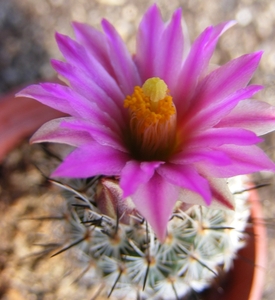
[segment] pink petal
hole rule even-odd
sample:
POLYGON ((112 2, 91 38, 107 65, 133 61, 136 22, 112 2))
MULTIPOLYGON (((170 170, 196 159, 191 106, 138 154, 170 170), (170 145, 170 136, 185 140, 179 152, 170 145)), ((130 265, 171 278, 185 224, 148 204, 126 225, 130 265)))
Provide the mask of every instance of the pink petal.
POLYGON ((154 231, 160 241, 164 241, 166 236, 166 232, 167 224, 171 215, 173 211, 174 206, 178 198, 179 188, 169 182, 160 176, 156 172, 153 177, 146 183, 140 185, 135 194, 131 197, 136 206, 136 207, 139 212, 148 222, 154 231))
POLYGON ((174 155, 169 161, 172 163, 177 164, 185 164, 183 165, 192 164, 202 161, 209 164, 214 167, 216 165, 221 166, 225 166, 229 164, 230 164, 230 160, 223 152, 216 150, 215 150, 208 148, 202 148, 196 149, 192 148, 190 149, 186 149, 183 151, 174 155))
POLYGON ((94 57, 107 71, 110 75, 114 75, 114 71, 112 66, 110 62, 107 43, 106 37, 103 33, 96 29, 86 24, 75 22, 73 22, 73 27, 74 31, 77 41, 85 47, 88 51, 89 55, 94 57))
POLYGON ((254 132, 258 135, 262 135, 272 131, 275 129, 275 107, 272 106, 264 102, 255 100, 246 100, 241 102, 223 119, 215 127, 225 127, 229 126, 234 127, 241 127, 254 132))
POLYGON ((212 178, 207 178, 210 185, 210 188, 212 193, 214 205, 215 205, 215 201, 216 202, 223 207, 231 209, 234 209, 235 203, 234 198, 231 192, 228 187, 228 185, 224 179, 212 178))
MULTIPOLYGON (((22 90, 15 95, 21 97, 26 97, 30 98, 35 99, 41 103, 60 111, 70 115, 78 115, 78 114, 69 104, 67 98, 61 98, 55 97, 49 92, 44 89, 42 85, 30 85, 22 90)), ((51 85, 52 89, 54 89, 59 85, 57 84, 47 84, 47 86, 51 85)))
POLYGON ((141 85, 141 82, 135 65, 127 49, 125 44, 114 28, 107 20, 102 20, 102 27, 106 35, 109 48, 109 57, 116 75, 117 81, 124 95, 128 95, 133 93, 134 86, 141 85))
POLYGON ((212 56, 218 40, 221 35, 229 28, 235 24, 233 20, 228 22, 222 23, 214 27, 209 27, 195 40, 185 61, 178 79, 178 87, 173 94, 175 103, 178 108, 180 112, 180 116, 189 106, 189 102, 194 93, 196 87, 201 76, 203 76, 208 66, 209 61, 212 56))
MULTIPOLYGON (((210 178, 212 179, 208 179, 211 192, 212 192, 212 199, 211 204, 208 206, 213 209, 234 209, 234 198, 232 194, 229 189, 225 179, 210 178)), ((200 205, 205 206, 206 204, 202 197, 198 194, 186 189, 182 189, 181 191, 180 189, 179 199, 180 201, 193 205, 200 205)))
POLYGON ((86 178, 95 176, 100 175, 113 176, 120 175, 121 171, 129 159, 128 155, 122 152, 111 147, 106 147, 95 142, 89 145, 80 147, 76 149, 70 154, 69 154, 57 169, 53 172, 52 176, 76 178, 86 178))
POLYGON ((71 88, 84 97, 90 101, 96 103, 99 108, 113 117, 116 121, 117 124, 118 122, 122 127, 126 118, 125 116, 127 112, 123 107, 122 103, 117 104, 117 102, 109 97, 104 90, 89 77, 88 73, 78 68, 67 63, 55 60, 52 60, 51 62, 54 69, 63 77, 70 83, 71 88))
POLYGON ((103 146, 107 146, 112 147, 123 152, 128 152, 128 151, 125 147, 121 137, 117 134, 117 132, 101 124, 81 119, 67 118, 61 123, 61 127, 72 131, 83 132, 89 133, 91 137, 103 146))
POLYGON ((189 140, 187 142, 188 147, 192 148, 215 147, 226 144, 245 145, 249 145, 258 143, 262 141, 256 134, 251 131, 239 128, 232 128, 212 128, 198 134, 194 136, 189 140))
MULTIPOLYGON (((207 129, 217 124, 223 118, 230 113, 230 112, 241 100, 250 98, 257 92, 264 87, 256 85, 251 85, 247 87, 239 90, 230 95, 218 103, 214 103, 213 105, 209 104, 202 109, 197 112, 197 114, 190 114, 189 117, 185 116, 184 120, 184 128, 187 133, 190 129, 194 132, 207 129)), ((223 127, 231 127, 231 125, 227 126, 220 126, 223 127)), ((239 126, 235 126, 241 128, 244 126, 239 126)))
POLYGON ((132 160, 133 161, 128 161, 121 173, 120 185, 123 191, 123 197, 127 197, 133 194, 141 184, 145 184, 146 183, 151 179, 154 174, 155 171, 159 166, 162 162, 140 162, 132 160))
POLYGON ((96 58, 88 55, 86 49, 82 46, 67 36, 56 33, 56 40, 58 44, 60 50, 67 61, 70 64, 77 67, 86 72, 90 79, 102 88, 108 96, 119 104, 123 105, 123 101, 125 96, 121 91, 115 80, 108 72, 100 63, 96 58))
POLYGON ((165 28, 164 24, 162 20, 160 12, 156 4, 155 4, 149 8, 143 17, 138 29, 136 47, 136 53, 135 60, 143 83, 147 79, 155 76, 155 72, 156 62, 155 63, 156 54, 160 49, 161 41, 160 39, 165 28))
POLYGON ((175 12, 170 22, 163 32, 161 39, 161 44, 159 48, 155 54, 155 64, 154 68, 155 72, 155 76, 159 77, 166 82, 170 90, 174 90, 174 86, 179 84, 177 79, 183 57, 183 34, 181 24, 181 9, 175 10, 175 12))
POLYGON ((213 105, 214 103, 218 103, 236 91, 246 86, 250 80, 258 65, 263 52, 261 51, 258 52, 244 55, 240 57, 230 61, 224 65, 216 69, 204 78, 201 82, 197 88, 197 92, 193 99, 194 109, 196 111, 200 110, 209 105, 213 105))
POLYGON ((207 204, 210 204, 211 200, 211 194, 207 180, 198 174, 198 173, 194 167, 190 165, 184 165, 168 164, 161 165, 156 171, 166 180, 170 183, 185 189, 189 189, 201 195, 207 204))
POLYGON ((225 167, 216 167, 205 165, 201 162, 196 163, 196 167, 204 174, 208 174, 210 176, 221 178, 227 178, 232 177, 238 175, 246 174, 260 171, 264 170, 275 171, 275 165, 266 155, 261 149, 256 146, 246 146, 228 145, 224 145, 217 148, 225 153, 231 161, 231 164, 225 167))
POLYGON ((70 118, 58 118, 60 119, 55 119, 48 122, 42 125, 35 133, 31 138, 30 141, 32 143, 51 142, 68 144, 69 145, 78 147, 87 144, 92 143, 94 140, 89 133, 83 131, 71 130, 67 128, 61 127, 60 128, 60 124, 70 118))
POLYGON ((78 117, 84 118, 91 119, 95 122, 111 127, 116 127, 117 129, 116 123, 112 117, 101 110, 97 107, 96 103, 91 102, 84 97, 79 94, 69 87, 58 84, 52 83, 42 83, 44 84, 30 86, 22 90, 18 95, 33 98, 46 105, 73 116, 78 117))

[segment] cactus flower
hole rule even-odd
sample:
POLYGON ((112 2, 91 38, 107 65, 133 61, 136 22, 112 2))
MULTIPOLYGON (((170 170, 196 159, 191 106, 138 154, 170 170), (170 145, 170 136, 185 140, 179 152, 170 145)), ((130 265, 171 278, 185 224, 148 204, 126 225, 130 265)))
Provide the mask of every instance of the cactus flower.
POLYGON ((66 61, 52 60, 52 66, 67 85, 52 83, 44 83, 30 86, 22 90, 18 95, 33 98, 51 107, 68 114, 68 116, 50 121, 42 126, 32 137, 31 142, 53 142, 69 144, 74 149, 64 160, 51 176, 83 178, 101 175, 118 178, 123 198, 130 197, 141 215, 147 220, 160 240, 164 240, 168 221, 178 200, 193 204, 219 204, 229 208, 233 208, 231 195, 226 184, 225 178, 263 170, 275 171, 275 165, 257 145, 261 140, 258 136, 273 130, 275 125, 275 108, 263 102, 250 98, 263 87, 248 84, 259 63, 262 51, 244 55, 214 69, 209 64, 219 37, 235 23, 231 21, 206 28, 189 48, 181 26, 181 9, 176 10, 169 22, 163 22, 158 6, 152 5, 143 17, 137 32, 136 53, 132 56, 114 27, 106 20, 101 21, 103 32, 82 23, 73 23, 76 39, 57 33, 56 38, 58 46, 66 61))

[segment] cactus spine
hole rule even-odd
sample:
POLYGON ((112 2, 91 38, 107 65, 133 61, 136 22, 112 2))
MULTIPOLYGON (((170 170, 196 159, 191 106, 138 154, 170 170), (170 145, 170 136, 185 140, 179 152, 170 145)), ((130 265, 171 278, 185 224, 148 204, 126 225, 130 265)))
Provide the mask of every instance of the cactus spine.
MULTIPOLYGON (((232 265, 238 250, 245 245, 245 229, 249 215, 249 209, 246 199, 246 193, 235 195, 235 211, 214 209, 196 205, 190 206, 178 204, 168 224, 166 241, 162 242, 157 240, 149 225, 135 209, 130 198, 122 200, 121 191, 115 178, 95 178, 87 180, 73 180, 69 185, 57 184, 63 187, 66 201, 66 222, 65 229, 67 237, 67 242, 61 250, 54 254, 58 254, 70 248, 76 253, 78 266, 82 264, 84 272, 82 280, 100 286, 101 295, 115 299, 154 299, 158 300, 179 299, 187 295, 192 291, 199 292, 210 286, 213 280, 221 270, 228 271, 232 265)), ((240 179, 233 179, 230 184, 233 192, 241 189, 240 179)))

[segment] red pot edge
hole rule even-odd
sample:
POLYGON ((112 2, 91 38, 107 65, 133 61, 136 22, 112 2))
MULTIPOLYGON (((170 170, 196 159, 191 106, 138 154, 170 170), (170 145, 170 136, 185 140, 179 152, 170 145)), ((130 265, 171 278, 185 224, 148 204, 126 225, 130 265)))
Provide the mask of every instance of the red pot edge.
POLYGON ((35 100, 23 97, 15 97, 15 94, 22 88, 18 88, 0 97, 0 145, 1 143, 0 152, 0 163, 4 160, 5 156, 13 149, 21 143, 24 139, 29 137, 42 125, 48 121, 57 118, 65 116, 65 114, 42 104, 35 100))
POLYGON ((267 235, 266 228, 264 224, 262 207, 259 198, 258 192, 255 190, 251 190, 249 200, 251 203, 251 215, 253 224, 253 228, 255 244, 255 264, 253 277, 251 289, 249 297, 249 300, 260 300, 263 292, 265 281, 265 276, 267 265, 268 260, 267 259, 267 235))

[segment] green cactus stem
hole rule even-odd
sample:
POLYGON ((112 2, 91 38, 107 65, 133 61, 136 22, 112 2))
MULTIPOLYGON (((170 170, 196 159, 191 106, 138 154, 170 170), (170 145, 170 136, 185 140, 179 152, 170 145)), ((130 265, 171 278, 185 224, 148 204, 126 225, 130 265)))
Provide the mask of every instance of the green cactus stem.
POLYGON ((116 178, 99 177, 86 180, 73 180, 67 185, 54 181, 53 182, 62 187, 65 201, 64 211, 66 216, 64 225, 66 242, 62 248, 53 255, 59 254, 67 250, 78 258, 73 262, 84 269, 80 280, 94 286, 100 287, 100 295, 114 299, 145 299, 164 300, 181 299, 186 296, 192 291, 198 293, 210 286, 215 278, 222 272, 228 271, 231 267, 239 249, 245 245, 246 236, 245 231, 250 212, 247 202, 247 193, 235 193, 243 188, 243 179, 235 178, 230 180, 229 185, 235 198, 235 211, 220 209, 215 209, 197 205, 177 204, 168 224, 166 240, 161 243, 156 237, 146 220, 136 211, 133 203, 130 198, 122 199, 122 193, 116 178))

